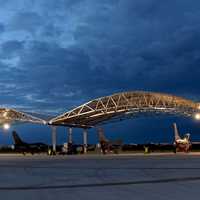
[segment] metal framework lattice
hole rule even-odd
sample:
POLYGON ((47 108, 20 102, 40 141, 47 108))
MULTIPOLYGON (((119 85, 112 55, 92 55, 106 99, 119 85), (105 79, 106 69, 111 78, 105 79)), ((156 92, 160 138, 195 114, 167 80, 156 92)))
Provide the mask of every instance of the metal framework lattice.
POLYGON ((98 124, 104 123, 112 120, 119 119, 121 120, 128 117, 133 117, 139 115, 137 114, 154 113, 181 114, 187 116, 192 116, 199 111, 199 104, 189 100, 179 97, 166 94, 147 92, 136 91, 132 92, 127 92, 114 94, 110 96, 102 97, 88 102, 51 120, 48 124, 65 126, 86 127, 92 127, 98 124))
POLYGON ((0 123, 1 125, 7 123, 16 123, 21 122, 21 123, 25 122, 34 123, 46 124, 46 121, 41 119, 25 113, 12 109, 6 108, 0 108, 0 123))

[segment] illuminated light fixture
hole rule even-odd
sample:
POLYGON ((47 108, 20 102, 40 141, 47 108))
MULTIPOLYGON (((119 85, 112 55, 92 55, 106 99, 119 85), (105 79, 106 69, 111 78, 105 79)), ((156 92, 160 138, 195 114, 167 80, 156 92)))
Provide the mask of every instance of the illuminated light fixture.
POLYGON ((10 124, 6 123, 3 125, 3 127, 6 131, 7 130, 10 128, 10 124))
POLYGON ((3 114, 3 117, 7 117, 7 112, 6 110, 3 114))
POLYGON ((196 121, 197 120, 200 120, 200 113, 197 113, 195 116, 196 121))
POLYGON ((200 105, 199 103, 198 108, 200 111, 200 105))

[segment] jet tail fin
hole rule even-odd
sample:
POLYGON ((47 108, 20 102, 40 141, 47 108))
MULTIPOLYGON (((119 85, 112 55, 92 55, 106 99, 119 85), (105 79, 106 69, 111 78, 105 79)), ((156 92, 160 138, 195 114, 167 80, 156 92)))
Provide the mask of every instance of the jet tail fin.
POLYGON ((104 133, 104 132, 103 128, 98 128, 98 132, 99 142, 108 142, 108 141, 105 136, 104 133))
POLYGON ((16 131, 13 131, 12 134, 15 145, 19 145, 24 143, 19 136, 16 131))
POLYGON ((180 139, 179 133, 178 130, 176 123, 173 123, 174 131, 175 141, 179 139, 180 139))

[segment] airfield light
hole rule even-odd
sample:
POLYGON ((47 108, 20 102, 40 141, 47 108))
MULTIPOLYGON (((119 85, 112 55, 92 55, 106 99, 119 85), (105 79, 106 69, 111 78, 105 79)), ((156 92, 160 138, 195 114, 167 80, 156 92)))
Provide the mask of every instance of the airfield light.
POLYGON ((3 125, 3 127, 6 131, 7 130, 10 128, 10 124, 6 123, 3 125))
POLYGON ((196 121, 197 120, 200 120, 200 113, 197 113, 195 116, 196 121))

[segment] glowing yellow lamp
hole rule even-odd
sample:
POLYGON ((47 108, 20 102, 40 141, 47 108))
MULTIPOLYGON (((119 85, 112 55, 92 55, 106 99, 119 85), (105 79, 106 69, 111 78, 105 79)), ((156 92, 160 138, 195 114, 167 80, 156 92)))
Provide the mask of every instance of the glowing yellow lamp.
POLYGON ((196 121, 197 120, 200 120, 200 113, 197 113, 195 116, 196 121))
POLYGON ((3 125, 3 127, 6 131, 7 130, 10 128, 10 124, 6 123, 3 125))

